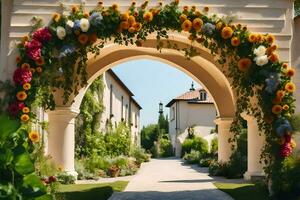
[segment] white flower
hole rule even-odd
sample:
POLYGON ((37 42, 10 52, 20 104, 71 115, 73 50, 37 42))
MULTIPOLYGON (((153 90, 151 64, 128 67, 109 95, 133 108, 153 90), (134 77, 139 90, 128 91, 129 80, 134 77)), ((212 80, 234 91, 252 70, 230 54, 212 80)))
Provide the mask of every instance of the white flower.
POLYGON ((66 24, 68 25, 66 26, 68 26, 72 28, 73 28, 74 24, 74 22, 70 20, 68 20, 66 24))
POLYGON ((63 40, 66 35, 66 31, 64 27, 58 26, 56 30, 57 37, 62 40, 63 40))
POLYGON ((254 53, 257 57, 264 56, 266 54, 266 50, 267 50, 265 46, 262 45, 258 47, 259 48, 254 49, 254 53))
POLYGON ((89 20, 85 18, 82 18, 80 21, 80 27, 82 31, 83 32, 87 32, 90 26, 89 20))
POLYGON ((268 63, 268 59, 267 55, 262 55, 264 56, 259 56, 255 58, 256 64, 259 66, 263 66, 267 64, 268 63))

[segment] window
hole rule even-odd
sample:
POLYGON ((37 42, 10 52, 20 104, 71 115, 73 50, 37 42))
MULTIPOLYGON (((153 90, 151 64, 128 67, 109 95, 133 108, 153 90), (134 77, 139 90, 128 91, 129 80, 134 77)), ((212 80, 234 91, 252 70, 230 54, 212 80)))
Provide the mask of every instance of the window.
POLYGON ((121 100, 121 121, 124 121, 124 110, 123 112, 124 108, 123 110, 124 104, 124 98, 122 95, 121 100))
POLYGON ((138 117, 136 113, 135 114, 135 126, 137 129, 137 122, 138 124, 137 120, 138 122, 138 117))
POLYGON ((128 117, 128 104, 126 104, 125 109, 125 120, 127 123, 128 117))
POLYGON ((205 101, 207 97, 207 95, 205 91, 201 91, 200 94, 200 101, 205 101))
POLYGON ((114 117, 113 116, 113 86, 114 85, 110 84, 110 118, 114 117))
POLYGON ((175 106, 171 107, 171 111, 170 116, 171 116, 170 120, 174 120, 175 118, 175 107, 173 107, 175 106))

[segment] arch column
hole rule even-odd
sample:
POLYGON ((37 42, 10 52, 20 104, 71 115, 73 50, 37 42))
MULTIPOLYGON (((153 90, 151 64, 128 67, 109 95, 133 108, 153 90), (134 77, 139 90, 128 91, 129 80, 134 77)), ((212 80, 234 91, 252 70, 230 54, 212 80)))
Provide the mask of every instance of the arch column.
POLYGON ((233 118, 219 118, 215 120, 214 121, 217 126, 218 124, 218 162, 220 162, 225 163, 229 161, 233 150, 232 147, 232 145, 227 141, 234 135, 230 132, 230 128, 233 121, 233 118))
POLYGON ((47 112, 49 121, 48 145, 48 154, 50 154, 55 162, 59 165, 61 165, 65 172, 74 176, 77 177, 77 173, 74 168, 75 148, 75 117, 79 114, 79 110, 69 107, 56 107, 55 110, 47 112))
POLYGON ((247 154, 248 160, 247 167, 247 171, 244 175, 245 180, 250 180, 250 179, 264 176, 263 166, 264 166, 260 161, 261 152, 263 147, 265 143, 265 138, 263 133, 260 134, 256 118, 252 115, 250 115, 246 113, 242 113, 241 115, 247 122, 248 129, 247 130, 247 140, 248 156, 247 154))

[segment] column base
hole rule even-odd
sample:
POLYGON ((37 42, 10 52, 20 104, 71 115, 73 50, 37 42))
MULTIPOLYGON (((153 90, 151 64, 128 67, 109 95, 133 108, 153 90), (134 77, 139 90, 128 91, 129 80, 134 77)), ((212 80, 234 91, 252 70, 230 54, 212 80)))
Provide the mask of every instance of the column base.
POLYGON ((244 179, 247 180, 255 181, 262 180, 264 177, 265 179, 265 173, 263 172, 248 172, 248 171, 244 173, 244 179))

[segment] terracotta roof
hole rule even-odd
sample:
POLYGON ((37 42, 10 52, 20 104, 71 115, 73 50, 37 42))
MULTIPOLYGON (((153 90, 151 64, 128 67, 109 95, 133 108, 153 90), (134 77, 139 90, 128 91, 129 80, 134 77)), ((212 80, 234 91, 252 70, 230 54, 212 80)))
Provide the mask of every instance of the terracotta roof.
POLYGON ((213 104, 214 102, 213 100, 207 92, 203 89, 197 89, 193 91, 189 91, 171 100, 166 106, 167 107, 171 107, 175 102, 180 101, 188 101, 188 103, 206 104, 213 104), (206 96, 207 94, 206 100, 200 100, 200 92, 202 91, 206 92, 206 96))

